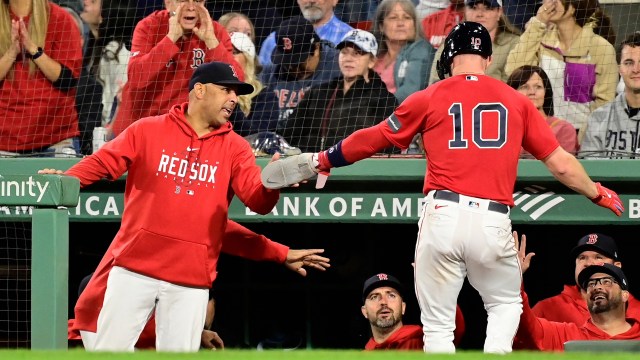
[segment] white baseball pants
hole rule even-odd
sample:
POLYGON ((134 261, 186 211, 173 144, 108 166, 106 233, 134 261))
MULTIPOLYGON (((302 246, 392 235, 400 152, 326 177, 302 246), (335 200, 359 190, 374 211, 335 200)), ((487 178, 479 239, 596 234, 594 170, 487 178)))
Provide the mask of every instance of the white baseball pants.
POLYGON ((466 276, 481 296, 488 315, 484 353, 508 353, 512 351, 513 339, 518 328, 522 306, 520 291, 522 279, 508 211, 504 214, 489 209, 490 200, 459 195, 458 202, 434 198, 434 190, 427 195, 426 203, 419 221, 419 230, 415 255, 415 270, 416 292, 421 311, 421 318, 424 334, 424 352, 454 353, 453 336, 457 299, 466 276))
POLYGON ((140 334, 155 308, 156 334, 156 347, 157 351, 194 352, 199 350, 206 312, 208 297, 208 289, 185 287, 149 277, 115 266, 110 270, 103 306, 99 314, 95 338, 86 332, 81 333, 85 349, 99 351, 133 351, 140 334))

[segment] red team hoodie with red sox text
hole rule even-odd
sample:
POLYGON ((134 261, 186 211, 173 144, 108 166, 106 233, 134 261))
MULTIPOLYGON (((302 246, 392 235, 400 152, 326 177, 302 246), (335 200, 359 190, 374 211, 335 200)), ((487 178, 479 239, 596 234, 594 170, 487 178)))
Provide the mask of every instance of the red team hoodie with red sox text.
POLYGON ((232 125, 228 123, 206 135, 199 137, 184 118, 188 103, 173 106, 168 114, 139 120, 126 129, 122 134, 104 145, 97 153, 84 159, 67 171, 67 175, 78 177, 83 187, 103 178, 115 180, 128 171, 124 197, 125 207, 120 228, 89 283, 76 304, 74 330, 96 331, 96 321, 102 306, 109 271, 115 265, 147 276, 185 286, 209 288, 216 277, 216 269, 228 216, 228 207, 234 195, 253 211, 263 215, 269 213, 279 199, 279 191, 269 191, 261 184, 259 167, 247 141, 232 131, 232 125))

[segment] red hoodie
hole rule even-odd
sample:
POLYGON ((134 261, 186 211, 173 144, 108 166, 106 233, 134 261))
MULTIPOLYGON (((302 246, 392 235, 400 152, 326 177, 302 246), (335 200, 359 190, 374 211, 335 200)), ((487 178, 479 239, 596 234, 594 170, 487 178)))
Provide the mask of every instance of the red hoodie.
POLYGON ((128 171, 124 195, 125 208, 120 228, 75 307, 76 321, 75 330, 95 331, 97 316, 100 312, 109 271, 115 265, 148 276, 180 285, 207 288, 215 281, 217 264, 227 223, 229 203, 235 195, 254 212, 266 215, 279 200, 279 192, 265 189, 260 180, 261 169, 256 163, 248 142, 233 131, 230 123, 199 138, 184 117, 188 103, 173 106, 169 114, 139 120, 114 139, 105 144, 98 152, 82 160, 65 173, 78 177, 83 187, 103 178, 115 180, 128 171))
POLYGON ((386 340, 382 343, 377 343, 372 337, 365 346, 365 350, 387 350, 391 349, 412 350, 423 350, 423 331, 421 326, 415 325, 404 325, 396 331, 386 340))
POLYGON ((225 62, 233 65, 240 80, 244 81, 244 73, 241 66, 233 59, 231 41, 227 31, 222 25, 213 21, 214 32, 220 44, 216 47, 208 50, 205 43, 194 34, 181 38, 175 44, 166 36, 169 28, 169 14, 167 10, 161 10, 152 13, 137 24, 132 39, 131 57, 127 68, 128 80, 123 89, 122 100, 112 126, 114 134, 119 134, 133 122, 145 117, 159 115, 168 111, 172 105, 188 100, 188 84, 194 70, 201 64, 213 61, 225 62))
MULTIPOLYGON (((232 220, 228 220, 221 251, 228 254, 245 258, 256 261, 271 261, 279 263, 284 263, 286 259, 289 247, 272 241, 263 235, 259 235, 232 220)), ((139 349, 150 348, 155 348, 155 317, 152 315, 140 335, 135 347, 139 349)), ((68 340, 81 340, 79 330, 75 326, 75 319, 68 319, 68 340)), ((97 321, 97 319, 81 319, 80 321, 85 323, 90 322, 97 321)), ((106 283, 102 290, 103 293, 106 288, 106 283)))
POLYGON ((527 293, 521 291, 523 302, 523 312, 521 316, 519 328, 516 337, 516 342, 522 344, 526 344, 527 348, 545 351, 564 351, 564 342, 576 340, 640 340, 640 324, 637 319, 627 318, 626 321, 631 324, 631 328, 626 332, 613 336, 611 336, 599 328, 589 319, 582 325, 577 325, 574 323, 564 323, 551 321, 541 318, 536 317, 529 305, 527 293))
MULTIPOLYGON (((571 286, 565 285, 563 291, 558 295, 539 301, 532 309, 536 316, 552 321, 561 322, 571 322, 580 325, 584 324, 590 317, 586 302, 582 296, 579 287, 576 285, 571 286)), ((640 301, 630 294, 628 302, 627 317, 634 318, 640 320, 640 301)))

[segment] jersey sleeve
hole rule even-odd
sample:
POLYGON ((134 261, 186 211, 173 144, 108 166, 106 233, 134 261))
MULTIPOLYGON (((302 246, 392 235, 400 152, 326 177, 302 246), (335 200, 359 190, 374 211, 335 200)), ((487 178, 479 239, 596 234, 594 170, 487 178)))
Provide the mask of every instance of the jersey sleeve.
POLYGON ((403 149, 408 148, 415 134, 421 133, 424 127, 424 120, 429 107, 428 100, 428 92, 421 91, 413 94, 406 98, 384 122, 384 126, 381 127, 383 134, 393 145, 403 149))
POLYGON ((286 259, 289 247, 270 240, 266 236, 258 234, 254 232, 234 221, 228 220, 222 244, 222 252, 232 255, 237 256, 256 261, 271 261, 279 263, 283 263, 286 259))

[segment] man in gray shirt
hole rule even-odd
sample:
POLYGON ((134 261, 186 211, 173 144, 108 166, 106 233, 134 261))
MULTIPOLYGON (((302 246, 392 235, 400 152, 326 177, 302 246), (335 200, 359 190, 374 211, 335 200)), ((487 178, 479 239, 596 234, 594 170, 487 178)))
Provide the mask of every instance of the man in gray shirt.
POLYGON ((624 83, 624 91, 620 92, 613 101, 606 104, 592 112, 588 120, 587 130, 580 149, 579 156, 586 158, 605 158, 640 159, 639 139, 640 121, 640 31, 636 31, 628 36, 617 48, 617 59, 619 66, 619 73, 624 83))

